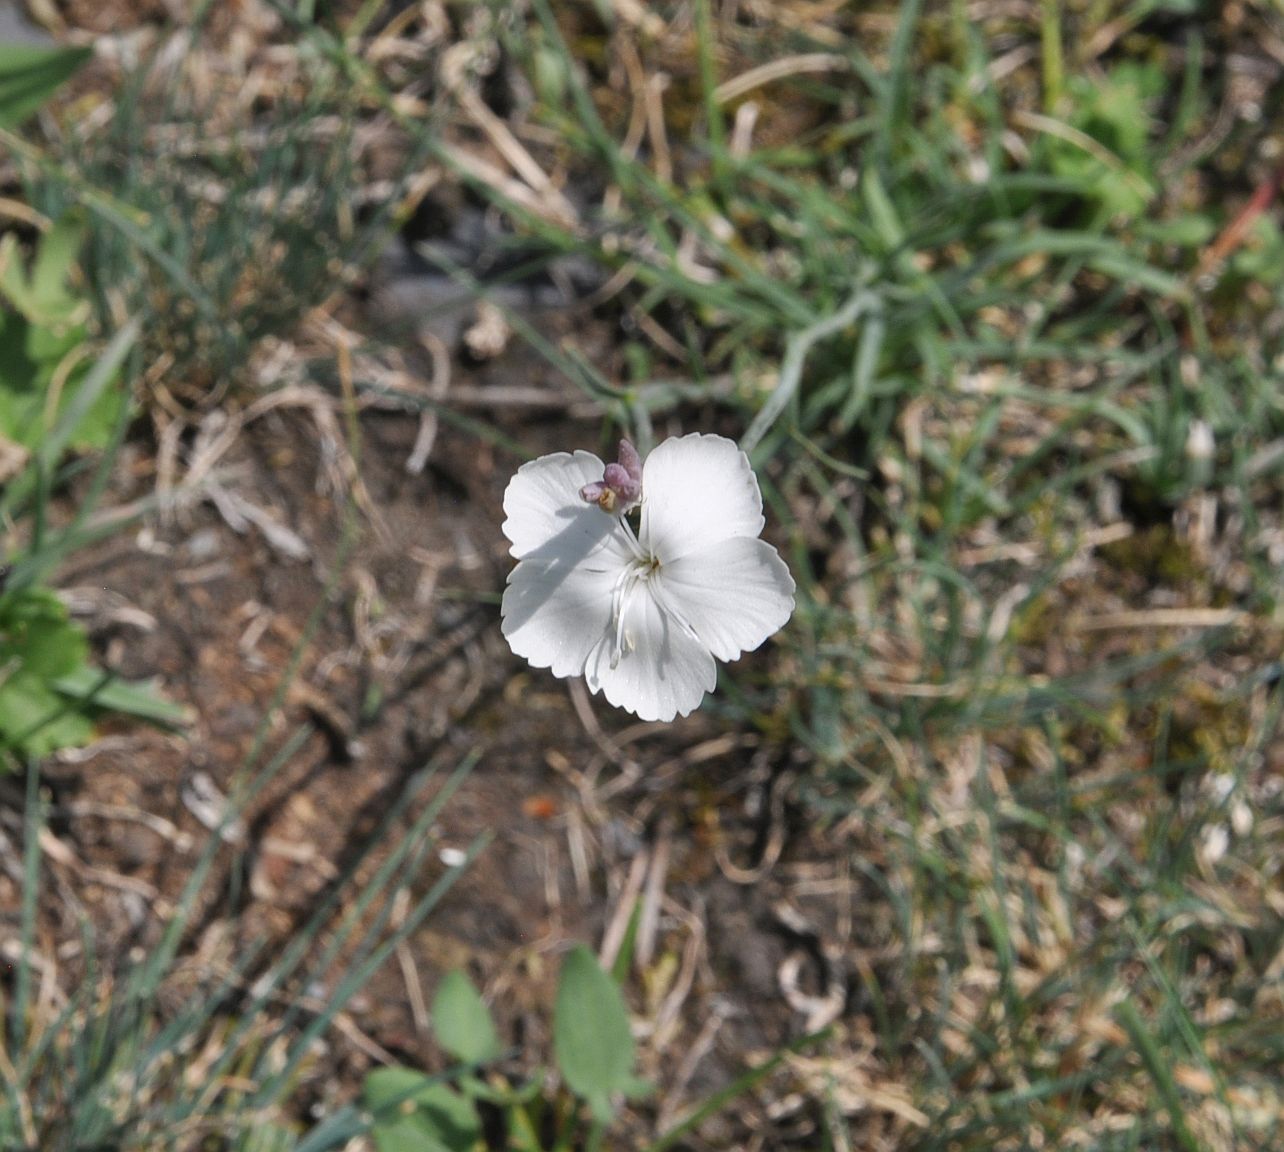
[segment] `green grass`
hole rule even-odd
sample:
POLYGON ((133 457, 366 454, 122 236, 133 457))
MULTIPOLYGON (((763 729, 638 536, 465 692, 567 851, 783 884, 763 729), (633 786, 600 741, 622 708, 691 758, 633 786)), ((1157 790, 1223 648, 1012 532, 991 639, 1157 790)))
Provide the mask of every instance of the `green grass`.
POLYGON ((189 28, 190 46, 173 64, 162 56, 162 37, 126 75, 106 123, 93 128, 68 127, 55 147, 36 153, 26 168, 34 206, 54 219, 73 207, 83 210, 95 225, 85 264, 101 323, 111 328, 123 314, 142 319, 148 366, 162 385, 180 407, 204 411, 230 388, 247 388, 246 362, 266 337, 292 335, 307 312, 355 282, 408 204, 407 188, 437 127, 431 120, 402 133, 390 125, 357 138, 373 111, 365 86, 353 82, 354 56, 313 54, 306 46, 248 77, 227 72, 218 41, 205 38, 219 6, 204 3, 189 28), (396 146, 406 167, 380 191, 370 195, 372 150, 396 146), (265 84, 262 100, 244 106, 245 84, 265 84))
MULTIPOLYGON (((1261 465, 1284 433, 1279 282, 1253 272, 1284 252, 1267 221, 1210 273, 1204 257, 1254 186, 1205 141, 1218 98, 1206 88, 1217 52, 1199 17, 1172 11, 1162 29, 1135 12, 1136 33, 1100 59, 1078 55, 1105 18, 1044 5, 1035 24, 906 4, 867 17, 841 13, 814 34, 741 24, 715 33, 709 4, 690 6, 692 44, 633 42, 643 63, 671 74, 665 108, 677 163, 659 173, 654 146, 623 151, 630 99, 607 92, 611 48, 589 7, 536 6, 535 19, 506 42, 534 79, 553 74, 567 101, 535 105, 530 117, 562 142, 550 163, 607 179, 619 198, 609 217, 587 210, 575 234, 506 204, 530 235, 631 274, 615 304, 640 331, 607 372, 623 382, 612 414, 643 441, 696 427, 737 434, 754 459, 800 588, 799 609, 771 664, 750 659, 709 706, 723 722, 806 748, 809 770, 796 790, 856 874, 861 927, 852 949, 885 957, 851 972, 852 1017, 829 1053, 840 1085, 844 1054, 866 1037, 886 1083, 900 1088, 928 1122, 888 1124, 884 1146, 923 1149, 1272 1147, 1284 1122, 1275 1076, 1281 1008, 1275 964, 1284 930, 1270 899, 1282 812, 1266 766, 1281 704, 1269 660, 1279 650, 1279 460, 1261 465), (765 60, 822 49, 841 58, 830 72, 754 91, 764 143, 732 151, 736 101, 720 101, 717 86, 765 60), (995 82, 1000 43, 1031 46, 1030 64, 995 82), (772 141, 773 119, 807 124, 772 141), (707 384, 680 394, 673 379, 707 384)), ((832 1147, 863 1145, 863 1119, 826 1105, 832 1147)), ((1222 147, 1250 148, 1245 128, 1222 147)))
MULTIPOLYGON (((448 870, 427 892, 410 901, 406 917, 394 930, 387 927, 393 903, 420 873, 433 845, 429 828, 473 764, 470 757, 424 803, 425 786, 441 769, 435 763, 412 777, 371 836, 281 955, 267 962, 256 947, 242 952, 226 971, 211 967, 194 981, 177 964, 180 945, 202 900, 223 830, 305 743, 309 730, 296 730, 262 766, 248 765, 244 782, 198 860, 162 941, 144 964, 100 982, 91 926, 85 923, 87 970, 78 993, 53 1015, 32 1010, 30 964, 19 960, 14 1002, 4 1005, 9 1026, 2 1049, 6 1074, 0 1124, 3 1147, 23 1150, 96 1147, 186 1149, 214 1139, 221 1146, 255 1152, 301 1146, 291 1102, 317 1059, 314 1044, 396 947, 421 926, 468 863, 448 870), (388 836, 394 848, 360 885, 353 879, 388 836), (394 831, 412 803, 420 808, 403 835, 394 831), (200 1078, 188 1074, 197 1056, 204 1063, 200 1078)), ((367 1124, 355 1107, 337 1109, 307 1135, 313 1150, 341 1148, 367 1124)), ((28 789, 27 893, 39 890, 41 865, 36 834, 42 820, 38 791, 28 789)), ((24 909, 24 956, 31 956, 34 907, 24 909)))
MULTIPOLYGON (((1278 780, 1281 507, 1284 429, 1284 239, 1268 212, 1219 260, 1216 243, 1266 175, 1255 162, 1280 109, 1215 132, 1229 33, 1191 4, 1036 6, 1023 16, 964 4, 852 6, 810 26, 788 5, 729 24, 708 0, 657 7, 652 32, 603 24, 599 5, 533 3, 529 16, 501 4, 474 36, 499 39, 531 96, 513 120, 545 168, 595 192, 572 228, 457 170, 456 178, 503 211, 524 245, 594 261, 624 284, 608 305, 630 330, 611 363, 589 365, 572 340, 542 347, 641 446, 677 431, 715 430, 740 438, 759 470, 770 526, 799 583, 798 613, 774 645, 727 672, 707 712, 802 766, 790 797, 848 885, 857 923, 843 945, 849 1009, 808 1062, 785 1059, 753 1087, 764 1104, 802 1094, 814 1147, 963 1152, 1016 1149, 1272 1149, 1284 1138, 1279 851, 1284 823, 1278 780), (629 53, 645 76, 665 72, 665 142, 649 130, 623 148, 641 92, 619 92, 629 53), (822 53, 832 61, 727 99, 720 85, 770 61, 822 53), (745 145, 744 101, 758 103, 758 123, 745 145)), ((187 403, 214 404, 258 339, 298 320, 322 269, 362 262, 363 243, 340 250, 355 119, 390 100, 381 83, 306 5, 295 33, 322 77, 292 109, 298 131, 265 149, 190 156, 148 148, 148 123, 120 111, 103 139, 72 142, 33 195, 47 213, 77 201, 98 219, 90 275, 109 314, 117 282, 128 312, 155 318, 147 353, 202 367, 187 403), (308 125, 338 107, 342 130, 318 151, 298 146, 308 125), (284 256, 265 281, 246 282, 248 256, 269 246, 284 256), (304 219, 278 208, 291 189, 315 190, 304 219), (223 202, 202 199, 199 174, 230 193, 223 202)), ((428 125, 399 110, 408 149, 458 159, 428 125)), ((251 1102, 253 1109, 286 1095, 296 1060, 251 1102)), ((175 106, 168 118, 181 139, 203 112, 175 106)), ((1244 18, 1269 30, 1273 8, 1258 2, 1244 18)), ((193 1036, 212 1024, 200 1013, 175 1025, 193 1036)), ((469 426, 501 446, 512 428, 469 426)), ((131 1020, 124 1035, 156 1036, 131 1020)))
MULTIPOLYGON (((68 301, 97 321, 85 339, 90 368, 43 434, 33 428, 32 464, 4 487, 5 526, 22 525, 6 574, 6 598, 34 597, 65 560, 162 507, 160 496, 104 509, 121 445, 136 416, 153 417, 159 391, 171 417, 186 408, 192 419, 252 386, 245 366, 266 336, 293 332, 302 316, 369 260, 404 189, 362 208, 356 203, 359 157, 350 136, 360 108, 333 69, 320 64, 259 122, 218 121, 230 98, 200 41, 200 24, 158 111, 153 59, 131 74, 102 132, 73 127, 40 141, 5 134, 33 206, 70 236, 55 284, 41 283, 38 259, 31 306, 68 301), (85 447, 81 417, 104 390, 123 397, 92 445, 104 449, 98 458, 66 454, 68 446, 85 447), (215 88, 183 88, 199 71, 215 88)), ((103 971, 91 918, 79 907, 83 977, 63 1004, 50 997, 37 916, 55 882, 41 848, 47 813, 37 763, 28 761, 17 953, 0 996, 0 1144, 7 1149, 220 1147, 255 1152, 301 1147, 297 1093, 316 1073, 316 1041, 397 946, 419 929, 468 862, 448 870, 424 893, 418 884, 435 843, 429 828, 477 758, 469 754, 446 780, 438 761, 412 776, 279 956, 253 947, 194 976, 188 964, 189 935, 209 901, 236 898, 210 888, 223 831, 298 754, 312 731, 306 726, 267 746, 312 628, 308 628, 265 713, 258 738, 239 774, 221 823, 193 864, 174 914, 143 963, 103 971)), ((182 719, 180 711, 105 677, 62 676, 52 684, 72 699, 168 722, 182 719)), ((355 1106, 335 1110, 305 1136, 312 1152, 345 1146, 369 1124, 355 1106)), ((75 712, 41 720, 62 724, 36 751, 89 739, 89 722, 75 712)), ((342 509, 337 580, 355 539, 355 511, 342 509)), ((16 670, 7 643, 5 678, 16 670)), ((20 365, 10 327, 11 367, 20 365)))

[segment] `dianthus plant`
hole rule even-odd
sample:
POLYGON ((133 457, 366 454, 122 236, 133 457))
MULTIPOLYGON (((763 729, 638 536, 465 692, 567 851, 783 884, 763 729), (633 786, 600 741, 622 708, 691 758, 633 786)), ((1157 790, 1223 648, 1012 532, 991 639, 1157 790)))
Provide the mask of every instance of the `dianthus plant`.
POLYGON ((733 442, 717 435, 694 434, 662 442, 642 461, 629 441, 621 441, 618 462, 607 465, 586 451, 547 455, 522 466, 506 488, 503 531, 517 560, 502 600, 503 632, 514 652, 559 677, 583 675, 591 691, 646 720, 669 720, 693 711, 716 685, 716 659, 727 661, 756 648, 788 621, 794 606, 795 582, 774 548, 758 538, 764 524, 760 491, 747 457, 733 442))

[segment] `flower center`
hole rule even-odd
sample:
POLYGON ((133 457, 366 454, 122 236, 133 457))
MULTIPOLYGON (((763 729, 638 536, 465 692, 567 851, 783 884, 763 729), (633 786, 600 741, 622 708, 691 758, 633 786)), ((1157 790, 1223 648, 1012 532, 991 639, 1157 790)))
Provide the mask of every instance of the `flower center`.
POLYGON ((655 578, 662 569, 659 558, 646 549, 638 539, 627 519, 621 516, 619 520, 632 555, 615 581, 612 592, 611 626, 614 634, 610 665, 614 670, 624 654, 635 649, 635 639, 626 626, 630 604, 635 594, 649 595, 662 615, 693 638, 700 640, 694 628, 665 592, 661 581, 655 578))

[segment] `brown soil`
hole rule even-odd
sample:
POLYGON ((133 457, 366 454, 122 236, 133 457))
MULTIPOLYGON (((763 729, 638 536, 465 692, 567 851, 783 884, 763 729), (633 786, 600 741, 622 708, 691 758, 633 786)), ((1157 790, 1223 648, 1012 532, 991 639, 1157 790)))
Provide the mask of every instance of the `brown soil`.
MULTIPOLYGON (((110 722, 100 745, 50 762, 44 773, 53 804, 40 936, 69 984, 80 978, 80 908, 92 923, 100 965, 119 975, 148 956, 169 921, 219 804, 248 760, 267 716, 265 761, 302 722, 316 729, 244 816, 244 836, 223 846, 183 948, 207 974, 252 942, 267 942, 270 957, 305 920, 412 775, 431 760, 448 770, 471 752, 481 757, 435 826, 437 847, 465 848, 479 835, 494 838, 394 964, 391 960, 351 1006, 351 1027, 332 1037, 329 1059, 312 1071, 306 1093, 331 1103, 358 1092, 362 1073, 382 1058, 434 1069, 447 1063, 415 1023, 415 993, 429 1002, 443 973, 462 966, 485 991, 525 1070, 551 1060, 549 1030, 558 953, 575 940, 600 945, 636 860, 669 854, 654 955, 636 967, 630 991, 643 1032, 640 1069, 659 1089, 637 1122, 651 1128, 735 1077, 752 1057, 804 1032, 805 1017, 784 1004, 778 968, 792 950, 802 963, 801 988, 820 992, 821 938, 834 930, 833 896, 800 898, 818 933, 785 924, 776 903, 795 881, 826 878, 789 852, 777 867, 742 876, 789 839, 780 783, 784 753, 723 729, 709 712, 670 726, 641 725, 513 658, 499 632, 497 603, 510 562, 500 530, 502 492, 516 461, 444 423, 424 474, 404 471, 418 425, 412 416, 366 412, 360 477, 369 496, 358 547, 340 558, 342 503, 324 490, 320 440, 306 411, 281 408, 247 425, 221 466, 236 477, 227 486, 298 533, 309 555, 292 559, 253 528, 239 534, 209 501, 125 532, 71 561, 56 582, 97 607, 86 617, 103 663, 129 678, 158 676, 167 694, 192 708, 195 723, 179 735, 110 722), (268 708, 297 649, 302 662, 279 711, 268 708), (702 1034, 708 1052, 685 1069, 681 1061, 702 1034)), ((596 445, 600 427, 557 418, 514 417, 506 431, 534 451, 596 445)), ((455 377, 463 388, 550 375, 516 346, 486 366, 455 377)), ((144 441, 122 457, 116 500, 147 494, 155 483, 153 452, 144 441)), ((412 889, 421 894, 446 870, 435 851, 412 889)), ((0 904, 16 908, 17 886, 0 876, 0 904)), ((719 1120, 707 1131, 719 1144, 733 1133, 719 1120)), ((11 787, 5 805, 16 818, 22 789, 11 787)), ((368 878, 381 847, 358 874, 368 878)))
MULTIPOLYGON (((502 491, 521 460, 443 420, 425 472, 405 471, 419 429, 416 416, 366 408, 360 420, 361 542, 342 552, 345 495, 335 492, 332 450, 305 407, 280 407, 246 424, 219 465, 226 489, 296 535, 275 543, 254 525, 237 531, 209 498, 132 527, 67 563, 54 585, 75 591, 101 663, 128 678, 157 677, 166 695, 192 708, 193 724, 177 735, 109 719, 96 746, 50 759, 41 772, 52 805, 39 907, 39 947, 67 993, 86 975, 82 925, 90 923, 98 970, 117 980, 148 957, 166 930, 225 797, 250 763, 261 766, 304 724, 312 733, 243 815, 243 833, 224 842, 190 919, 172 992, 217 980, 251 943, 276 956, 376 833, 384 812, 425 764, 440 765, 434 788, 469 754, 478 762, 436 821, 433 850, 410 888, 422 895, 447 870, 440 851, 492 840, 406 947, 358 995, 300 1090, 295 1118, 303 1124, 358 1092, 367 1069, 387 1060, 434 1070, 447 1064, 415 1018, 445 972, 462 966, 487 994, 520 1074, 551 1063, 550 1025, 558 955, 575 941, 598 948, 627 918, 647 875, 663 898, 625 988, 638 1030, 639 1072, 657 1091, 621 1122, 639 1134, 665 1127, 762 1057, 806 1032, 846 991, 840 961, 861 884, 843 872, 842 853, 796 824, 790 805, 791 751, 722 725, 714 707, 671 725, 644 725, 513 657, 499 632, 498 602, 511 561, 500 531, 502 491)), ((454 363, 452 387, 472 392, 471 413, 530 453, 604 447, 601 413, 517 342, 480 367, 454 363), (516 384, 547 389, 550 402, 533 407, 479 406, 476 396, 516 384)), ((708 1147, 743 1147, 751 1133, 776 1148, 808 1125, 779 1090, 764 1090, 701 1127, 708 1147)), ((167 23, 171 5, 67 2, 54 4, 73 42, 167 23)), ((153 496, 163 471, 159 437, 142 427, 121 458, 109 505, 153 496)), ((0 874, 0 919, 11 928, 19 905, 22 784, 0 778, 0 829, 11 836, 0 874)), ((578 351, 609 373, 617 334, 578 317, 543 314, 536 324, 546 336, 574 330, 578 351)), ((206 36, 236 56, 258 41, 243 28, 256 7, 216 4, 206 36)), ((365 859, 346 906, 432 792, 365 859)), ((202 413, 191 413, 182 454, 189 457, 202 413)), ((257 398, 232 394, 219 398, 232 412, 257 398)), ((96 70, 86 70, 84 85, 109 87, 96 70)), ((876 950, 882 932, 864 925, 866 943, 876 950)), ((195 404, 174 379, 169 394, 195 404)))

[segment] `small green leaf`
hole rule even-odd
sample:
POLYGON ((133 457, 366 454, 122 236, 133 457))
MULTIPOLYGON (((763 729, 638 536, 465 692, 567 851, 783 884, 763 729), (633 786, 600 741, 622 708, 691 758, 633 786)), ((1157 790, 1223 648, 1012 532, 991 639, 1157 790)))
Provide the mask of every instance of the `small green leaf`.
POLYGON ((40 240, 32 267, 29 286, 33 320, 70 322, 90 309, 70 288, 70 279, 86 237, 88 229, 82 213, 73 211, 63 214, 40 240))
POLYGON ((405 1068, 392 1067, 375 1070, 366 1077, 363 1098, 364 1106, 375 1114, 372 1128, 378 1152, 469 1152, 481 1137, 481 1124, 473 1103, 441 1082, 431 1081, 421 1073, 405 1068))
POLYGON ((89 648, 83 629, 68 617, 67 609, 54 593, 44 588, 29 586, 10 590, 0 600, 0 744, 37 758, 64 747, 83 745, 93 739, 92 712, 99 710, 112 710, 160 724, 179 726, 189 721, 187 711, 163 699, 155 690, 144 684, 129 684, 89 665, 89 648))
POLYGON ((1274 219, 1267 214, 1257 219, 1245 239, 1245 243, 1233 254, 1231 266, 1236 275, 1249 279, 1255 279, 1267 284, 1279 282, 1284 265, 1284 234, 1274 219))
POLYGON ((1209 242, 1216 235, 1217 227, 1212 217, 1206 214, 1189 212, 1170 220, 1153 220, 1145 219, 1138 221, 1137 230, 1146 240, 1186 248, 1196 248, 1209 242))
POLYGON ((462 1075, 458 1081, 461 1091, 472 1100, 490 1103, 506 1109, 526 1106, 542 1094, 544 1080, 542 1071, 536 1068, 528 1081, 514 1086, 501 1079, 492 1084, 471 1075, 462 1075))
POLYGON ((434 998, 432 1013, 434 1030, 438 1041, 451 1055, 468 1064, 477 1064, 494 1058, 499 1053, 499 1041, 490 1013, 480 995, 462 971, 450 971, 443 979, 434 998))
POLYGON ((1051 170, 1060 176, 1080 182, 1083 196, 1100 202, 1110 214, 1137 218, 1153 200, 1157 191, 1149 140, 1152 125, 1151 106, 1163 90, 1163 73, 1153 65, 1119 64, 1103 78, 1076 77, 1067 87, 1073 104, 1069 125, 1073 134, 1053 135, 1046 140, 1051 170))
POLYGON ((553 1031, 555 1056, 569 1089, 586 1100, 595 1118, 605 1123, 613 1114, 612 1097, 633 1087, 634 1047, 626 1008, 618 986, 600 967, 592 953, 581 944, 568 954, 563 964, 556 1000, 553 1031))
POLYGON ((57 692, 98 709, 116 712, 165 726, 182 727, 191 723, 192 718, 190 710, 164 698, 156 688, 144 682, 128 682, 84 664, 53 679, 50 684, 57 692))
POLYGON ((874 167, 870 165, 865 171, 861 186, 867 208, 875 228, 888 251, 894 251, 904 243, 905 233, 892 200, 874 167))
POLYGON ((75 73, 93 53, 89 48, 52 48, 18 44, 0 44, 0 126, 9 127, 17 124, 39 108, 58 87, 75 73))

